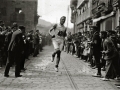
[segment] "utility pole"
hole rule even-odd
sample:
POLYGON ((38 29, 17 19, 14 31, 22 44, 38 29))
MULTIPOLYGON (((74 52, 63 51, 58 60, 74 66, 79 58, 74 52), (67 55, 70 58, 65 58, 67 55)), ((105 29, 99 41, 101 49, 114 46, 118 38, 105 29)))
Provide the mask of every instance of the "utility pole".
POLYGON ((68 29, 69 17, 69 6, 68 4, 67 13, 67 27, 68 29))
POLYGON ((74 6, 74 35, 75 33, 76 25, 75 27, 76 23, 75 25, 76 21, 76 8, 74 6))

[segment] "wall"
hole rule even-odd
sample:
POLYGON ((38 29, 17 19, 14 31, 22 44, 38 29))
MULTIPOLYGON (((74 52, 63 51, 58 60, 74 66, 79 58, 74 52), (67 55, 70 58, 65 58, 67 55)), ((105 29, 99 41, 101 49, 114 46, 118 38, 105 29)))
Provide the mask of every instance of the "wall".
POLYGON ((2 4, 4 6, 0 6, 1 7, 6 7, 6 9, 7 15, 2 17, 2 21, 3 19, 5 21, 7 25, 11 25, 12 21, 11 23, 12 20, 11 19, 14 12, 15 14, 15 8, 21 8, 23 12, 25 15, 25 21, 21 23, 19 22, 16 23, 25 25, 27 30, 35 29, 34 22, 34 18, 37 13, 37 0, 5 0, 4 2, 6 3, 2 4))
POLYGON ((92 12, 91 11, 92 10, 92 4, 91 3, 92 3, 92 0, 88 0, 88 2, 85 2, 84 0, 78 0, 78 6, 77 7, 78 7, 78 9, 77 12, 79 13, 77 14, 76 23, 78 28, 78 30, 76 30, 81 32, 86 31, 86 30, 89 31, 89 24, 86 24, 86 21, 89 20, 92 17, 92 12), (82 29, 80 25, 81 23, 83 24, 83 28, 82 29), (82 2, 83 3, 82 6, 80 6, 82 2), (82 12, 80 13, 80 11, 82 12), (84 8, 84 11, 83 11, 84 8), (83 1, 84 1, 84 2, 83 1), (80 8, 79 7, 80 7, 80 8), (80 28, 79 28, 80 27, 80 28), (81 29, 80 28, 81 28, 81 29))
POLYGON ((117 17, 111 17, 106 19, 100 23, 100 31, 110 30, 114 30, 117 25, 116 26, 116 22, 115 18, 117 17))

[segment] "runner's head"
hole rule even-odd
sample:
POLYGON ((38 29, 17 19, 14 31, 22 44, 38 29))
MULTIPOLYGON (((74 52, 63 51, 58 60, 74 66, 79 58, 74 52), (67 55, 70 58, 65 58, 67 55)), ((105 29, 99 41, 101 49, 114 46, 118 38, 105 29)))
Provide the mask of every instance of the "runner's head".
POLYGON ((63 25, 65 23, 66 19, 65 15, 64 17, 63 15, 60 19, 60 24, 63 25))

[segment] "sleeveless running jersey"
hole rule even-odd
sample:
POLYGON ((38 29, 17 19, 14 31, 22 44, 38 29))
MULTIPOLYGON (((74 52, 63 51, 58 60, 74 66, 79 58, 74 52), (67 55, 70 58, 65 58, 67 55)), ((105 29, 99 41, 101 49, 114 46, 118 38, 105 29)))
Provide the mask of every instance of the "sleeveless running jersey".
POLYGON ((60 35, 62 36, 58 35, 59 31, 60 31, 64 32, 61 34, 65 34, 66 32, 66 27, 63 25, 57 24, 57 26, 55 30, 53 30, 55 36, 56 37, 52 39, 64 39, 65 37, 64 35, 60 35))

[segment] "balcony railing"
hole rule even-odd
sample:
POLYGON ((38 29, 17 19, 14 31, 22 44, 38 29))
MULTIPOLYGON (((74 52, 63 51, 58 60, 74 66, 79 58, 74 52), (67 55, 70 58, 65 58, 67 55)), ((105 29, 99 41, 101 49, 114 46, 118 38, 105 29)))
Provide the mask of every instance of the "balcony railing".
POLYGON ((80 0, 78 3, 77 8, 79 8, 79 9, 83 7, 85 4, 86 3, 90 0, 80 0))

